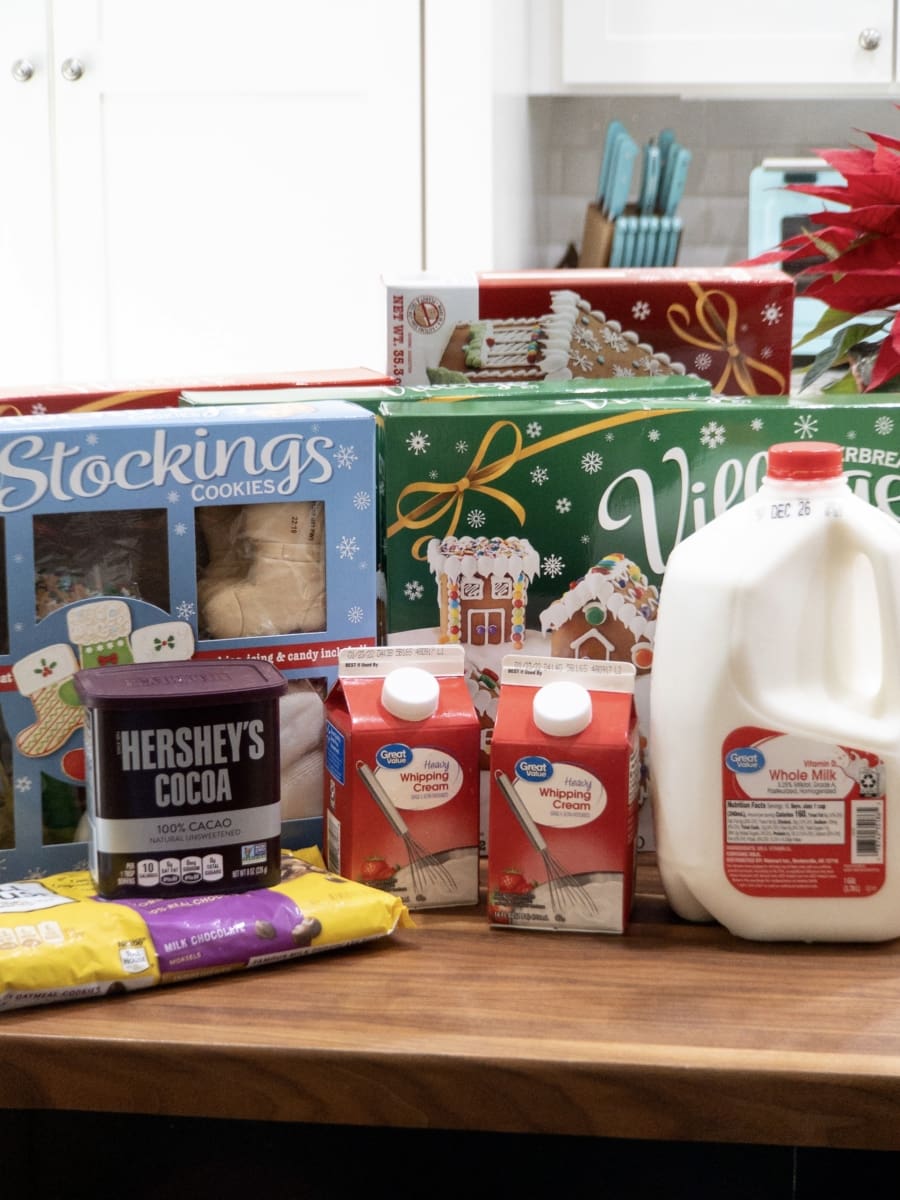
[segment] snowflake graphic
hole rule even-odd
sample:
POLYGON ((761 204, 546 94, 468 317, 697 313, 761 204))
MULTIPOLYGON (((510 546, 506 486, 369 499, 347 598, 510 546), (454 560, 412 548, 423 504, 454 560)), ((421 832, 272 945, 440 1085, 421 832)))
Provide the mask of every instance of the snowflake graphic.
POLYGON ((180 498, 180 494, 175 490, 170 490, 167 494, 166 498, 168 503, 173 505, 179 502, 180 498))
POLYGON ((764 426, 764 420, 760 417, 754 417, 750 423, 751 429, 756 432, 761 431, 764 426))
POLYGON ((343 535, 335 547, 341 559, 351 560, 354 559, 360 548, 356 537, 349 535, 343 535))
POLYGON ((18 776, 15 781, 15 790, 21 793, 30 791, 32 787, 32 781, 30 777, 26 776, 18 776))
POLYGON ((468 442, 462 439, 456 442, 455 447, 457 453, 463 453, 467 452, 468 448, 468 442))
POLYGON ((24 561, 24 555, 20 552, 16 552, 13 556, 13 558, 16 563, 20 563, 24 561))
POLYGON ((591 366, 591 360, 589 356, 581 351, 570 353, 569 360, 578 369, 587 373, 591 366))
POLYGON ((551 554, 544 558, 542 562, 542 571, 544 575, 553 578, 557 577, 563 572, 565 565, 564 561, 557 555, 551 554))
POLYGON ((437 480, 439 476, 439 473, 437 469, 433 469, 428 472, 428 478, 431 480, 437 480))
POLYGON ((474 509, 467 515, 467 522, 471 528, 480 528, 486 523, 486 517, 484 512, 479 509, 474 509))
POLYGON ((887 436, 894 430, 894 420, 890 416, 882 415, 875 420, 874 427, 874 432, 880 436, 887 436))
POLYGON ((607 326, 603 330, 602 335, 604 342, 614 351, 622 353, 626 351, 629 347, 629 343, 625 336, 607 326))
POLYGON ((536 485, 541 486, 548 480, 549 476, 547 469, 541 466, 536 466, 530 473, 531 480, 536 485))
POLYGON ((359 491, 354 494, 353 501, 354 508, 358 511, 365 511, 371 506, 372 500, 370 494, 366 491, 359 491))
POLYGON ((407 450, 417 456, 428 451, 430 443, 429 435, 419 430, 409 434, 406 440, 407 450))
POLYGON ((577 326, 573 331, 573 340, 579 345, 595 353, 600 350, 600 342, 592 330, 577 326))
POLYGON ((581 534, 580 540, 582 544, 590 544, 590 536, 587 534, 581 534))
POLYGON ((615 433, 611 430, 605 433, 605 441, 612 443, 615 439, 615 433))
POLYGON ((351 469, 353 465, 357 460, 358 456, 353 446, 348 446, 340 445, 334 455, 335 461, 339 469, 351 469))
POLYGON ((571 500, 567 497, 560 497, 556 502, 555 507, 557 512, 561 514, 570 513, 572 506, 571 500))
POLYGON ((849 430, 846 434, 847 440, 851 441, 855 440, 857 436, 857 432, 854 430, 849 430))
POLYGON ((31 413, 35 415, 42 415, 46 414, 47 410, 45 405, 41 403, 35 403, 31 409, 31 413))
POLYGON ((651 310, 649 303, 639 299, 632 307, 631 313, 635 319, 641 321, 645 320, 649 317, 651 310))
POLYGON ((634 377, 635 373, 632 368, 619 364, 614 364, 612 370, 613 377, 620 378, 625 378, 634 377))
POLYGON ((350 608, 347 613, 347 618, 350 623, 354 624, 358 624, 362 622, 364 617, 364 611, 362 607, 355 605, 350 608))
POLYGON ((768 345, 764 345, 760 351, 760 357, 764 360, 769 359, 773 357, 774 352, 772 347, 768 345))
POLYGON ((649 441, 654 442, 658 441, 661 435, 659 430, 655 428, 650 428, 652 429, 648 430, 647 437, 649 441))
POLYGON ((92 432, 88 433, 85 440, 89 445, 94 446, 99 443, 99 439, 96 433, 92 432))
POLYGON ((531 438, 536 438, 542 433, 542 427, 540 423, 536 421, 533 421, 528 423, 526 430, 527 435, 531 438))
POLYGON ((778 324, 782 320, 783 311, 780 305, 774 302, 770 302, 764 306, 760 313, 765 324, 770 325, 778 324))
POLYGON ((700 443, 708 448, 713 449, 724 444, 726 437, 725 427, 713 421, 711 421, 700 428, 700 443))
POLYGON ((582 456, 581 461, 581 465, 582 469, 585 473, 592 474, 599 472, 602 468, 603 464, 603 459, 602 455, 595 451, 589 451, 582 456))
POLYGON ((807 414, 798 418, 794 423, 794 433, 801 439, 813 439, 818 430, 818 423, 816 418, 811 415, 807 414))
POLYGON ((421 599, 424 593, 424 588, 421 582, 417 580, 410 580, 404 586, 404 593, 407 599, 415 601, 421 599))
POLYGON ((13 627, 16 633, 21 633, 24 629, 24 624, 21 622, 16 622, 13 627))
POLYGON ((637 360, 636 364, 639 369, 644 371, 647 375, 656 376, 662 374, 662 367, 658 360, 650 355, 646 355, 637 360))
POLYGON ((179 537, 183 536, 187 533, 188 527, 184 522, 178 521, 173 527, 174 534, 179 537))
POLYGON ((195 614, 195 607, 192 601, 183 600, 176 606, 176 614, 180 620, 188 621, 195 614))
POLYGON ((701 372, 710 368, 712 364, 712 356, 706 352, 701 352, 696 355, 694 359, 694 364, 697 370, 701 372))

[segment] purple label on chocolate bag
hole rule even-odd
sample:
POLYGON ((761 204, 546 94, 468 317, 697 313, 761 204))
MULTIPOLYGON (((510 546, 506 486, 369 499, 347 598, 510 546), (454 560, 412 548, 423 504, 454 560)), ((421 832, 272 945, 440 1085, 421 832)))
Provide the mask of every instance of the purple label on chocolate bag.
POLYGON ((146 922, 156 948, 161 974, 244 965, 253 958, 297 949, 308 943, 309 924, 295 903, 282 893, 261 889, 233 895, 135 899, 124 899, 116 901, 135 910, 146 922))

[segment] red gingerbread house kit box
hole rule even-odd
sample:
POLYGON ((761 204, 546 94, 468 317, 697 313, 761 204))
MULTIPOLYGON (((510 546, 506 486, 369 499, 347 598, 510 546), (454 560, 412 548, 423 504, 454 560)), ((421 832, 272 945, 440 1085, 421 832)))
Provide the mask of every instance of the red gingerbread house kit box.
MULTIPOLYGON (((278 783, 285 846, 321 844, 325 693, 336 678, 339 650, 346 646, 372 646, 376 639, 376 418, 350 402, 282 403, 155 410, 17 418, 0 424, 0 882, 86 865, 84 712, 75 683, 75 674, 125 663, 161 664, 181 660, 267 660, 288 682, 279 702, 280 748, 278 783)), ((177 819, 165 836, 178 839, 177 819)))
MULTIPOLYGON (((459 643, 465 648, 468 683, 482 724, 482 785, 486 791, 489 748, 501 689, 501 663, 506 653, 629 662, 636 669, 635 701, 643 737, 648 727, 648 695, 660 591, 669 554, 679 541, 760 486, 767 448, 775 442, 823 439, 843 445, 847 473, 856 492, 894 516, 900 515, 900 407, 890 397, 841 403, 792 403, 786 398, 643 398, 461 400, 455 403, 382 403, 384 504, 388 643, 393 644, 459 643)), ((649 807, 643 806, 640 834, 649 839, 649 807)), ((651 745, 644 762, 652 770, 651 745)))
POLYGON ((106 411, 174 407, 179 405, 181 393, 186 387, 208 395, 210 404, 216 391, 289 388, 374 386, 391 382, 392 378, 370 369, 361 368, 318 370, 260 376, 238 376, 228 379, 213 379, 157 380, 126 384, 88 384, 63 390, 51 387, 0 388, 0 416, 36 416, 54 413, 106 411))
POLYGON ((388 370, 403 384, 446 383, 506 383, 523 380, 665 376, 692 373, 708 380, 717 393, 748 396, 783 395, 790 391, 792 328, 795 284, 790 276, 777 269, 724 268, 696 269, 676 267, 502 272, 482 273, 458 280, 428 274, 385 280, 387 299, 388 370))

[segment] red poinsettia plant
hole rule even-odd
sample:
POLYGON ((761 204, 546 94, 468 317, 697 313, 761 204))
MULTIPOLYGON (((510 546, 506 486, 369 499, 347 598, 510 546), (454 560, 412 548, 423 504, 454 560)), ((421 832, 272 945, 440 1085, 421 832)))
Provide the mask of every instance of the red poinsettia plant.
POLYGON ((900 140, 886 135, 865 132, 875 148, 826 149, 814 151, 845 179, 846 185, 787 184, 785 188, 845 207, 808 214, 809 227, 753 260, 754 265, 780 263, 794 274, 799 293, 822 301, 827 307, 815 327, 796 343, 794 350, 831 332, 832 342, 816 356, 804 374, 803 388, 827 375, 830 380, 821 390, 848 393, 900 389, 900 140))

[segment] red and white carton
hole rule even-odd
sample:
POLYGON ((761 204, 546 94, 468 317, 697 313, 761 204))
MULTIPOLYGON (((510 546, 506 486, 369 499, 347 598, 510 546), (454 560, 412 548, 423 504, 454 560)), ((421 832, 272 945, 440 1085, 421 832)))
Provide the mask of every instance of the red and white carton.
POLYGON ((324 837, 329 870, 398 895, 410 909, 474 905, 479 899, 479 773, 480 725, 465 679, 464 653, 461 646, 343 648, 339 655, 338 679, 326 701, 324 837))
POLYGON ((630 663, 508 655, 502 661, 500 701, 491 745, 488 854, 488 915, 491 925, 536 930, 623 933, 627 927, 633 898, 640 783, 640 746, 634 698, 635 667, 630 663))

